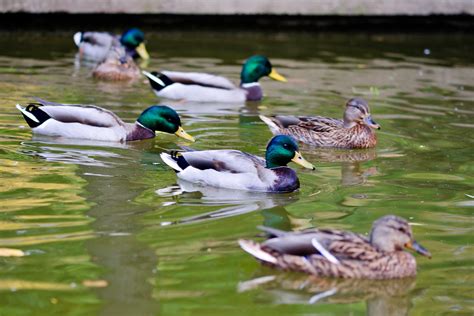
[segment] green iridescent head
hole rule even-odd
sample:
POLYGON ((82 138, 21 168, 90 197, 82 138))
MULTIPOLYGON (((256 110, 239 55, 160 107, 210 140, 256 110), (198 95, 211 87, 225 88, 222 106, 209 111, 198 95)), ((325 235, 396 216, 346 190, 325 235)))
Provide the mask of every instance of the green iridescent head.
POLYGON ((121 44, 128 48, 135 48, 139 46, 140 44, 144 42, 144 34, 140 29, 136 28, 131 28, 123 33, 120 39, 121 44))
POLYGON ((272 68, 272 66, 268 58, 264 56, 260 55, 255 55, 248 58, 243 65, 241 73, 241 84, 257 82, 260 78, 264 76, 268 76, 274 80, 286 82, 285 78, 276 72, 276 70, 272 68))
MULTIPOLYGON (((123 33, 120 39, 121 44, 126 47, 127 50, 137 54, 144 59, 149 59, 149 55, 147 51, 144 43, 145 39, 144 33, 140 29, 136 28, 131 28, 123 33)), ((132 56, 135 57, 137 56, 132 56)))
POLYGON ((266 153, 266 168, 273 168, 285 166, 291 161, 292 161, 306 168, 315 169, 313 165, 304 159, 298 151, 298 146, 294 139, 288 136, 284 135, 278 135, 273 137, 270 141, 267 146, 266 153))
POLYGON ((191 135, 187 134, 181 126, 181 121, 179 116, 176 111, 171 108, 167 106, 161 105, 155 105, 150 107, 143 111, 141 115, 138 117, 137 122, 149 129, 153 131, 158 131, 173 134, 191 141, 194 141, 194 139, 191 135))

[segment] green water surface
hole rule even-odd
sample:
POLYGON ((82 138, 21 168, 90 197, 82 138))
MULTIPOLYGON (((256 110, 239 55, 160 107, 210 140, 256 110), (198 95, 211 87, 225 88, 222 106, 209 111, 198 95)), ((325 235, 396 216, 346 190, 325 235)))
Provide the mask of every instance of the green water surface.
POLYGON ((0 257, 0 315, 406 315, 474 314, 473 188, 474 173, 474 36, 465 34, 370 34, 362 34, 158 32, 146 31, 151 61, 141 66, 148 70, 207 71, 228 76, 238 82, 241 61, 253 53, 267 54, 278 71, 289 79, 289 83, 261 80, 266 96, 263 101, 244 104, 194 104, 181 101, 158 100, 144 80, 127 85, 94 81, 89 67, 76 60, 71 32, 0 32, 0 247, 22 249, 26 257, 0 257), (302 154, 317 167, 316 171, 297 169, 301 183, 300 192, 278 195, 237 192, 192 186, 177 181, 175 174, 159 160, 159 152, 190 144, 171 135, 159 135, 156 139, 123 144, 34 137, 14 105, 31 101, 31 95, 63 103, 97 104, 132 122, 149 104, 162 103, 175 107, 182 116, 185 129, 197 138, 196 149, 234 148, 261 155, 271 134, 257 114, 291 114, 341 117, 346 99, 357 95, 368 99, 374 119, 383 127, 378 133, 379 142, 375 150, 327 150, 302 147, 302 154), (394 213, 411 221, 416 239, 433 253, 432 260, 418 256, 418 278, 385 282, 310 280, 304 275, 279 272, 262 266, 238 247, 237 238, 259 239, 258 224, 291 230, 312 227, 333 227, 367 234, 375 218, 394 213))

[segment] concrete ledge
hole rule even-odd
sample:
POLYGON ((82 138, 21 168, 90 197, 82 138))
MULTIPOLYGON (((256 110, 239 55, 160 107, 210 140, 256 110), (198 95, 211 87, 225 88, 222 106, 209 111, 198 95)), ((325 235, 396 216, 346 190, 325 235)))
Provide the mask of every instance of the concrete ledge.
POLYGON ((196 14, 192 15, 176 14, 129 14, 79 13, 75 14, 65 13, 0 13, 0 31, 24 31, 28 30, 57 31, 74 31, 86 29, 99 30, 114 30, 120 32, 132 26, 139 27, 145 30, 174 31, 183 32, 204 30, 214 32, 251 31, 286 32, 291 31, 330 32, 398 33, 407 32, 431 33, 436 32, 462 32, 468 34, 474 34, 474 20, 471 15, 441 15, 419 16, 396 15, 374 16, 349 16, 339 15, 335 16, 307 15, 212 15, 196 14))
POLYGON ((383 16, 406 15, 410 16, 443 15, 474 15, 474 0, 416 0, 411 1, 391 0, 132 0, 0 0, 0 13, 52 13, 89 14, 93 13, 112 14, 175 14, 198 15, 231 15, 235 14, 242 15, 295 15, 328 16, 383 16))

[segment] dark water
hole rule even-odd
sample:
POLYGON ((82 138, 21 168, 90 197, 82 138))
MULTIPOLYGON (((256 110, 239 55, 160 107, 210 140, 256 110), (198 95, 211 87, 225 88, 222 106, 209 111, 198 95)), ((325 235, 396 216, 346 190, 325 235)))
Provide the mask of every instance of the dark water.
POLYGON ((286 84, 263 79, 262 84, 267 97, 260 103, 236 104, 195 104, 157 99, 143 80, 129 85, 93 81, 90 69, 75 61, 75 51, 70 32, 30 33, 0 33, 0 247, 22 249, 26 257, 0 257, 0 315, 276 315, 337 315, 474 314, 473 188, 474 68, 472 35, 446 34, 411 35, 301 34, 147 32, 151 62, 142 66, 149 70, 161 69, 207 71, 225 75, 237 81, 242 60, 254 53, 268 54, 278 71, 290 79, 286 84), (112 110, 128 121, 133 121, 145 107, 158 102, 173 106, 181 113, 186 129, 198 139, 194 146, 199 149, 234 148, 261 155, 271 134, 258 117, 258 113, 341 116, 346 99, 359 95, 369 100, 374 119, 382 125, 376 150, 352 151, 303 148, 303 155, 317 166, 316 172, 298 169, 302 187, 299 192, 281 195, 252 194, 196 187, 177 182, 175 174, 162 164, 157 153, 187 143, 168 135, 125 145, 33 137, 13 105, 30 101, 30 95, 59 102, 96 104, 112 110), (302 229, 308 227, 331 227, 367 233, 375 219, 386 214, 396 214, 411 220, 417 240, 432 252, 433 260, 417 256, 419 267, 417 279, 384 282, 312 280, 303 275, 284 273, 264 268, 237 247, 237 238, 257 238, 256 226, 264 224, 283 229, 302 229))

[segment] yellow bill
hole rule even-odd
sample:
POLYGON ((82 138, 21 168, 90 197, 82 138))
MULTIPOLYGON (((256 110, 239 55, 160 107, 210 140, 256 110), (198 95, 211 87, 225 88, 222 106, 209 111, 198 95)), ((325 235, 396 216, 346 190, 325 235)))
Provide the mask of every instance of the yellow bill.
POLYGON ((283 76, 278 73, 275 69, 274 70, 273 68, 268 76, 273 79, 277 81, 286 82, 287 82, 287 79, 283 76))
POLYGON ((294 156, 292 160, 291 161, 305 168, 315 170, 315 167, 309 162, 303 158, 301 154, 297 151, 296 151, 294 156))
POLYGON ((195 141, 194 137, 189 134, 180 126, 176 132, 175 133, 176 136, 183 138, 192 142, 196 142, 195 141))
POLYGON ((147 51, 144 43, 141 43, 137 48, 136 46, 136 51, 141 58, 144 59, 149 59, 150 57, 147 51))

